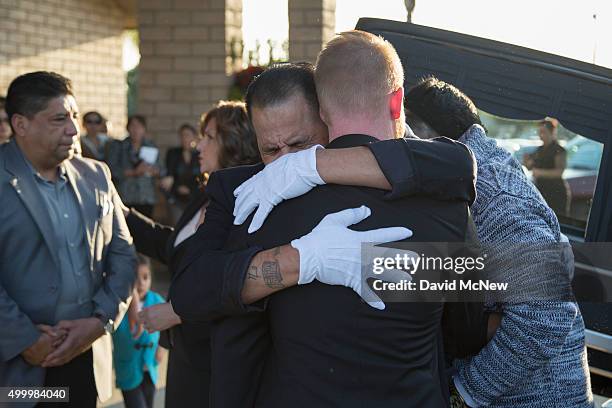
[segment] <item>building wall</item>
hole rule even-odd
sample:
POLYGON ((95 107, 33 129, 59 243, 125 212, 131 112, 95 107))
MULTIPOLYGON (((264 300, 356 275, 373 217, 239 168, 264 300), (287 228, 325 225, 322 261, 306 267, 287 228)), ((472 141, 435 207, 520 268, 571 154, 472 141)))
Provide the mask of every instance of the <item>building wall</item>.
POLYGON ((210 109, 218 100, 227 98, 232 70, 229 47, 233 38, 238 42, 242 37, 242 0, 140 0, 138 4, 138 17, 141 55, 140 68, 138 112, 148 117, 149 132, 162 149, 178 144, 177 129, 183 122, 197 125, 201 114, 210 109))
POLYGON ((335 26, 335 18, 336 0, 289 0, 288 4, 289 18, 289 57, 291 61, 308 61, 314 63, 319 52, 324 44, 331 39, 334 34, 335 26))
POLYGON ((82 113, 91 110, 98 110, 112 122, 115 135, 123 135, 126 121, 126 87, 125 74, 122 68, 122 35, 124 23, 124 16, 113 0, 0 0, 0 94, 4 95, 12 79, 23 73, 40 70, 54 71, 70 78, 73 83, 78 104, 82 113))

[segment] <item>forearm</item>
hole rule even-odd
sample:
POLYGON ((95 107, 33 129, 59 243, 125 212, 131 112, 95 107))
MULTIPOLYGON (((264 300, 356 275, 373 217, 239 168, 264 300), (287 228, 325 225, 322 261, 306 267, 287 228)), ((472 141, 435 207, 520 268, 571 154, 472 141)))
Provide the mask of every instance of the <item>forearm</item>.
POLYGON ((499 328, 492 339, 479 354, 468 360, 462 360, 457 364, 458 378, 471 397, 481 405, 486 406, 500 396, 506 394, 535 371, 549 363, 551 359, 558 355, 573 324, 577 309, 573 303, 545 303, 515 304, 504 307, 504 315, 499 328), (504 361, 503 369, 491 362, 504 361))
POLYGON ((249 266, 241 293, 242 303, 249 304, 268 296, 283 289, 296 285, 298 281, 299 273, 299 254, 297 250, 289 245, 282 246, 259 252, 251 261, 249 266))
POLYGON ((167 246, 167 242, 173 231, 172 227, 160 224, 131 208, 126 217, 126 221, 134 243, 138 252, 155 259, 165 264, 169 263, 166 251, 167 246))
POLYGON ((391 190, 391 185, 380 168, 376 159, 370 150, 366 146, 341 149, 319 149, 317 152, 317 160, 316 162, 317 170, 321 178, 328 184, 352 185, 391 190))

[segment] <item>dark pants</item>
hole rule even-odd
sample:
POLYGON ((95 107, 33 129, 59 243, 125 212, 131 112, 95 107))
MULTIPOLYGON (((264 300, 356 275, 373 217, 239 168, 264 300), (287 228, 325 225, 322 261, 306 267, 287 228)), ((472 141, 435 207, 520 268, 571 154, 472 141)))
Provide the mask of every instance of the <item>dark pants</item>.
MULTIPOLYGON (((209 408, 210 372, 210 363, 197 368, 193 361, 189 361, 183 350, 178 350, 175 346, 169 353, 165 399, 165 408, 171 408, 192 407, 205 408, 209 408)), ((197 352, 201 354, 202 350, 197 352)), ((204 350, 209 353, 208 349, 204 350)))
POLYGON ((149 373, 145 372, 143 375, 143 379, 140 385, 134 389, 128 390, 122 390, 124 402, 126 408, 153 408, 154 397, 155 393, 155 386, 152 382, 149 373))
POLYGON ((43 403, 37 405, 45 408, 50 407, 66 408, 70 407, 81 408, 96 408, 97 393, 93 369, 93 357, 92 350, 90 349, 63 366, 49 368, 46 370, 45 387, 69 387, 69 402, 43 403))

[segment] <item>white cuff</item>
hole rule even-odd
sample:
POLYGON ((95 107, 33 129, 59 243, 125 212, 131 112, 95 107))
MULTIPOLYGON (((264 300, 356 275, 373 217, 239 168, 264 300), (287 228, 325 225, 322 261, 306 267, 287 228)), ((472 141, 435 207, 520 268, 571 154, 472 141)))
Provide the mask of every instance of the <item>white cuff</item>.
POLYGON ((464 387, 458 378, 457 375, 453 375, 453 380, 455 387, 467 405, 471 408, 478 408, 479 404, 476 403, 465 389, 464 387))

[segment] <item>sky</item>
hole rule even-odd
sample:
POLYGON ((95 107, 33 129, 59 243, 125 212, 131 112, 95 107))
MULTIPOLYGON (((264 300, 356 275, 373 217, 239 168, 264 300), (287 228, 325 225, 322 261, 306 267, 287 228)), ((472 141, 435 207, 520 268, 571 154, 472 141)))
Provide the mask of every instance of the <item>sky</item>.
MULTIPOLYGON (((450 30, 511 43, 592 63, 594 55, 596 64, 612 68, 612 1, 608 0, 460 0, 416 0, 416 7, 413 14, 413 23, 450 30)), ((262 44, 270 37, 279 44, 288 37, 287 0, 243 0, 243 35, 246 48, 253 48, 257 37, 262 44)), ((405 21, 406 13, 403 0, 336 0, 336 32, 354 28, 359 17, 374 17, 405 21)))

